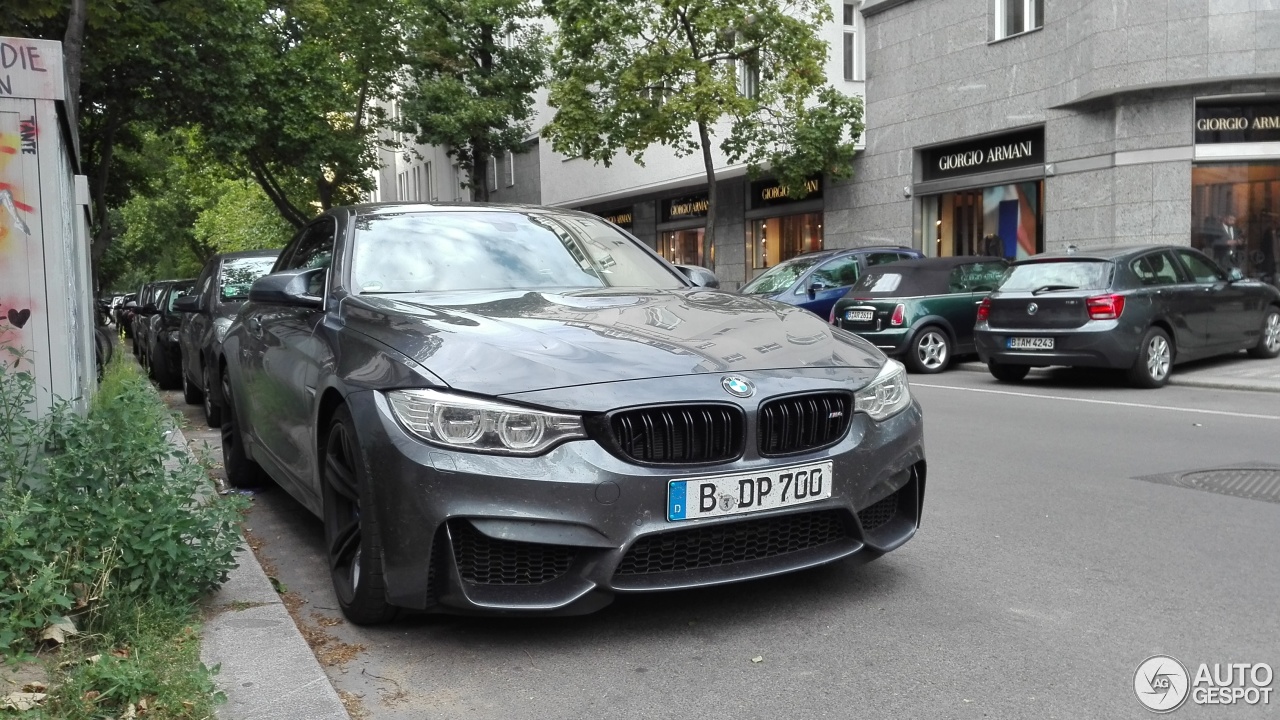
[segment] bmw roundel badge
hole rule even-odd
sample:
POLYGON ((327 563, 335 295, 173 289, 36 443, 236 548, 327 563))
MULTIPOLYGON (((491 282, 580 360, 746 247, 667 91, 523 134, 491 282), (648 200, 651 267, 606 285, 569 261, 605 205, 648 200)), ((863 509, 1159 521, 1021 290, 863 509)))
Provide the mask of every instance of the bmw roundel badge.
POLYGON ((722 387, 730 394, 736 397, 743 398, 751 397, 755 392, 755 386, 751 381, 736 375, 724 376, 721 381, 722 387))
POLYGON ((1037 313, 1038 309, 1038 305, 1033 302, 1027 305, 1027 312, 1029 315, 1033 315, 1037 313))

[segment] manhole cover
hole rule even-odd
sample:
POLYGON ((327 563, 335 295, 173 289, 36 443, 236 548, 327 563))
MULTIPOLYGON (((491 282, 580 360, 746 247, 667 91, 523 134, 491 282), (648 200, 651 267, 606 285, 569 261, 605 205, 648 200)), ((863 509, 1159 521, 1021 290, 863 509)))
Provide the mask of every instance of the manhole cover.
POLYGON ((1280 467, 1259 464, 1252 466, 1199 470, 1195 471, 1147 476, 1137 478, 1146 481, 1195 489, 1247 499, 1280 503, 1280 467))

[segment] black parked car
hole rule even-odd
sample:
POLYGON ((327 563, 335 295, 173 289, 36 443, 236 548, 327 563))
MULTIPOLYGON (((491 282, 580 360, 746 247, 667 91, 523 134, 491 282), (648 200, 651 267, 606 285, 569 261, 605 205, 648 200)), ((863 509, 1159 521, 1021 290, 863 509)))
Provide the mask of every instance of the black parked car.
POLYGON ((218 427, 221 422, 218 403, 214 399, 217 384, 212 382, 209 369, 220 352, 220 346, 235 315, 246 300, 252 283, 270 272, 279 254, 279 250, 261 250, 218 254, 208 261, 197 279, 194 292, 178 300, 175 308, 184 314, 179 334, 181 349, 181 381, 185 400, 190 404, 203 403, 206 419, 211 427, 218 427))
POLYGON ((178 337, 182 316, 175 307, 176 302, 194 288, 194 280, 178 280, 165 282, 157 297, 154 310, 150 311, 146 333, 146 366, 150 376, 162 389, 174 389, 180 386, 181 378, 180 374, 181 358, 178 337))
POLYGON ((140 333, 144 333, 150 313, 154 311, 157 293, 161 290, 163 281, 154 281, 142 284, 136 294, 137 298, 131 307, 126 304, 128 326, 126 330, 126 336, 133 339, 133 353, 136 359, 141 363, 145 362, 145 349, 148 343, 144 335, 140 340, 140 333))
POLYGON ((1174 363, 1246 350, 1255 357, 1272 358, 1280 356, 1280 289, 1243 278, 1237 269, 1227 273, 1205 254, 1185 246, 1148 246, 1041 255, 1014 264, 998 290, 980 306, 976 331, 978 352, 996 378, 1010 382, 1023 379, 1031 367, 1059 365, 1126 369, 1135 386, 1149 388, 1164 386, 1174 363))
POLYGON ((332 209, 303 229, 283 251, 274 273, 258 280, 223 342, 220 366, 224 464, 231 484, 250 485, 263 470, 324 522, 328 559, 339 606, 356 624, 388 621, 399 607, 514 613, 582 613, 601 608, 617 593, 667 590, 725 583, 780 574, 857 555, 869 560, 904 544, 918 527, 925 484, 921 410, 911 397, 904 368, 864 341, 797 307, 700 287, 643 245, 600 218, 584 213, 518 206, 391 204, 332 209))

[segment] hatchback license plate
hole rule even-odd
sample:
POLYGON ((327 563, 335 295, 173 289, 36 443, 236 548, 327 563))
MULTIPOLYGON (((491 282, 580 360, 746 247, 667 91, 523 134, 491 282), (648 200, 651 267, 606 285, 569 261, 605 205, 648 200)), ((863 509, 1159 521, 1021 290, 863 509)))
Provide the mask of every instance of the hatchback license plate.
POLYGON ((872 320, 874 316, 874 311, 870 310, 849 310, 845 312, 844 317, 846 321, 861 322, 868 322, 872 320))
POLYGON ((1008 338, 1008 349, 1019 350, 1050 350, 1054 349, 1054 338, 1050 337, 1012 337, 1008 338))
POLYGON ((773 509, 808 503, 829 498, 832 494, 832 463, 828 461, 748 473, 700 478, 671 480, 668 489, 668 521, 680 521, 739 514, 773 509))

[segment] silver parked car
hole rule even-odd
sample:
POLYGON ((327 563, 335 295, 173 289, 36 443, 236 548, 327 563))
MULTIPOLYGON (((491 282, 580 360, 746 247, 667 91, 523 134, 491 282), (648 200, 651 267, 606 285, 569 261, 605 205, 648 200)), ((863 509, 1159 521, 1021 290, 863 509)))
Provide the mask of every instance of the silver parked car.
POLYGON ((584 613, 603 607, 615 594, 688 588, 771 576, 855 556, 872 559, 907 542, 919 525, 926 478, 921 409, 911 396, 904 368, 866 342, 797 307, 706 288, 710 273, 678 270, 617 227, 585 213, 526 207, 395 204, 334 208, 306 226, 283 251, 274 273, 258 280, 220 347, 225 467, 233 485, 254 484, 264 472, 323 520, 334 587, 341 608, 353 623, 386 622, 401 608, 516 613, 584 613))

